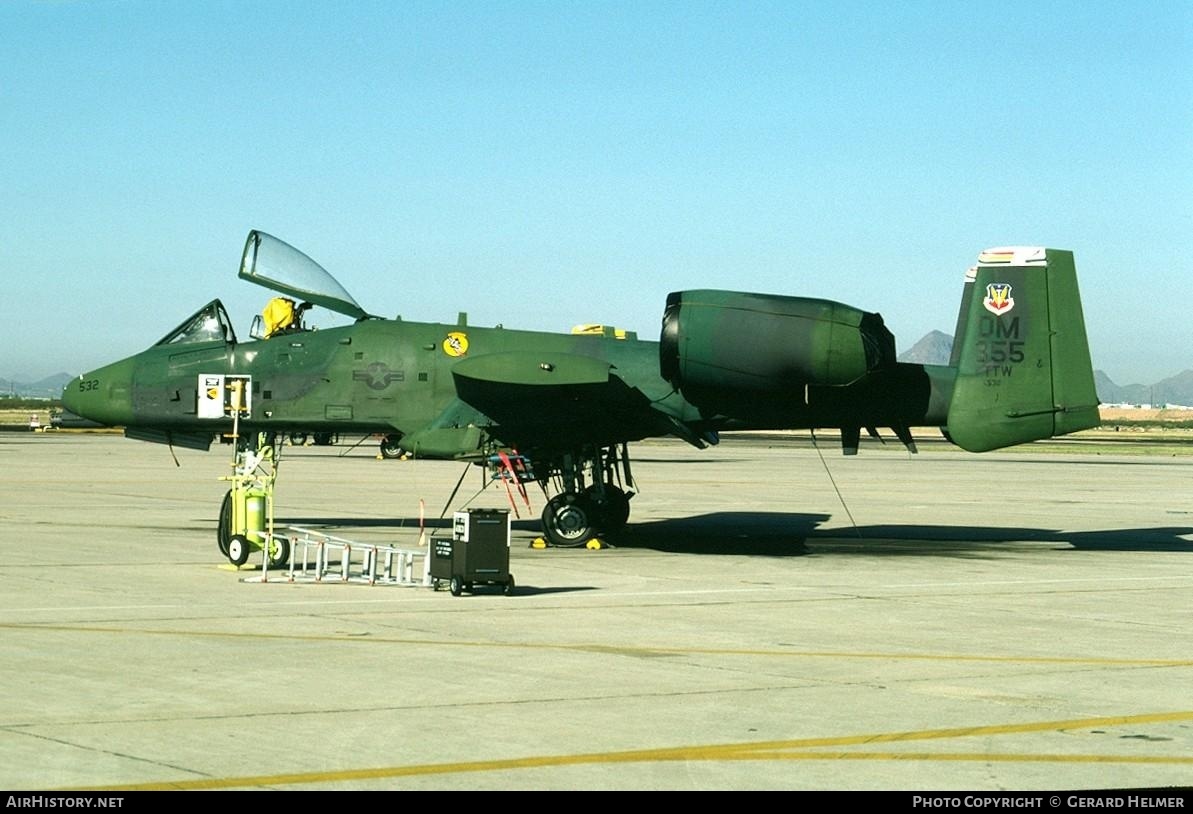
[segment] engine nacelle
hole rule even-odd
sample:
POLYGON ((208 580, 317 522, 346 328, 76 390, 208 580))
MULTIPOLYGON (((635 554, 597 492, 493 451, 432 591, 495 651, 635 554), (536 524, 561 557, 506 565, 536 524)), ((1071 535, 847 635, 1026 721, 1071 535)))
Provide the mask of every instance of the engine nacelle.
POLYGON ((791 391, 806 385, 839 386, 851 384, 872 371, 896 365, 894 337, 884 324, 880 315, 828 300, 713 290, 695 290, 670 293, 663 319, 660 349, 660 374, 682 391, 737 389, 765 393, 791 391))

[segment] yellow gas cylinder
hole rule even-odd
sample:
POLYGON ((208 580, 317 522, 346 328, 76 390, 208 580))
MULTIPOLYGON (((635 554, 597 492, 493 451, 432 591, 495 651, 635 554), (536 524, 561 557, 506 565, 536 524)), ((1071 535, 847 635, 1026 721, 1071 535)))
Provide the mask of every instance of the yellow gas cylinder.
POLYGON ((248 540, 258 545, 263 545, 265 541, 263 534, 267 525, 267 500, 268 496, 266 490, 258 488, 250 488, 245 495, 245 534, 248 540))

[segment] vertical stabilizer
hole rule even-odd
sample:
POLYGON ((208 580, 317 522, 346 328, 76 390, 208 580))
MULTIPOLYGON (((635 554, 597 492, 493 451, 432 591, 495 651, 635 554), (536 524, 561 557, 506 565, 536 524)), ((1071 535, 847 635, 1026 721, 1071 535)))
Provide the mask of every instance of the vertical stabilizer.
POLYGON ((1069 433, 1099 425, 1098 404, 1072 252, 1032 247, 986 249, 967 276, 951 364, 958 369, 947 418, 947 432, 952 441, 968 451, 979 452, 1069 433))

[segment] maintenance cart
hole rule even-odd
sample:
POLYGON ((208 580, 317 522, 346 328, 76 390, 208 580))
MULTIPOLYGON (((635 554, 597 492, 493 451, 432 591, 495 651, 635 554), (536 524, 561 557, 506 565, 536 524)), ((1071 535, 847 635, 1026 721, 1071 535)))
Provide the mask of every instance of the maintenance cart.
POLYGON ((503 593, 508 596, 513 593, 515 582, 513 575, 509 573, 510 524, 509 510, 501 509, 472 509, 454 513, 452 537, 431 537, 430 572, 433 588, 438 591, 441 581, 448 581, 452 596, 458 596, 464 591, 472 592, 476 584, 503 585, 503 593))
POLYGON ((279 464, 278 447, 273 436, 266 433, 240 434, 240 419, 251 414, 251 381, 248 376, 200 375, 203 399, 199 409, 200 417, 217 417, 224 414, 231 415, 233 422, 231 439, 233 446, 232 474, 220 477, 231 484, 224 497, 217 526, 217 541, 221 552, 236 567, 244 565, 253 551, 264 550, 265 569, 282 567, 289 562, 290 549, 288 540, 283 536, 274 534, 274 488, 279 464))

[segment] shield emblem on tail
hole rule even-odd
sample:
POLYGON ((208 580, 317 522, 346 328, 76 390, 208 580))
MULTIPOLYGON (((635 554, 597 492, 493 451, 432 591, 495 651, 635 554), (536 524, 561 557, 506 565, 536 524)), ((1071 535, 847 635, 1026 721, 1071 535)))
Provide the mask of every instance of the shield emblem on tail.
POLYGON ((986 295, 983 300, 984 307, 993 314, 1000 315, 1009 312, 1014 306, 1014 300, 1012 296, 1012 285, 1005 283, 991 283, 986 286, 986 295))

